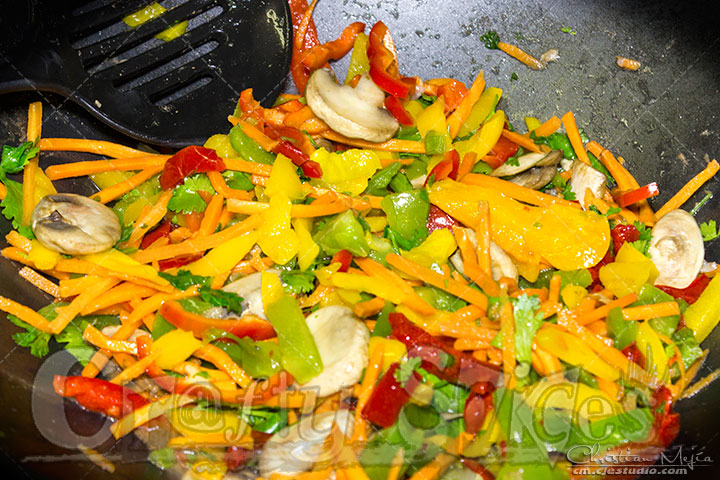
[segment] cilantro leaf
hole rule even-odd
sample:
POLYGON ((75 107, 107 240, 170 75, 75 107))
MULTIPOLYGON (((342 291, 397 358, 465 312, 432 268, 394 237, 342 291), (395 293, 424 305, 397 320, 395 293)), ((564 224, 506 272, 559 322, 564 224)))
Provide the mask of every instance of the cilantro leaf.
POLYGON ((20 346, 25 347, 29 347, 32 355, 39 358, 44 357, 49 351, 49 347, 48 343, 52 336, 51 334, 41 331, 12 315, 8 315, 8 318, 13 324, 26 330, 25 332, 16 333, 12 335, 13 340, 20 346))
POLYGON ((481 36, 480 35, 480 39, 488 49, 499 49, 498 44, 500 40, 497 32, 491 30, 481 36))
POLYGON ((13 227, 22 235, 30 239, 35 238, 31 228, 21 223, 22 215, 22 184, 9 179, 4 179, 3 183, 5 184, 7 192, 5 197, 0 204, 0 208, 2 208, 2 213, 6 218, 12 222, 13 227))
POLYGON ((643 222, 635 221, 634 225, 640 233, 640 236, 638 240, 631 243, 633 247, 642 253, 647 256, 649 247, 650 241, 652 237, 652 232, 643 222))
POLYGON ((525 154, 525 149, 521 147, 519 147, 516 153, 505 161, 505 164, 512 166, 519 166, 519 158, 523 155, 525 154))
POLYGON ((181 212, 186 214, 194 212, 200 213, 204 211, 207 205, 200 194, 197 192, 202 191, 215 195, 215 191, 213 188, 207 175, 202 174, 196 174, 186 178, 184 183, 175 188, 168 204, 168 210, 176 212, 181 212))
POLYGON ((571 185, 568 181, 564 186, 562 191, 563 197, 566 200, 574 201, 577 200, 575 194, 572 190, 571 185))
POLYGON ((236 171, 231 170, 227 170, 222 173, 222 176, 229 188, 248 191, 253 189, 254 185, 251 180, 249 175, 247 173, 236 171))
POLYGON ((188 270, 184 270, 180 269, 176 275, 174 275, 164 272, 159 272, 159 275, 170 283, 174 287, 184 291, 194 285, 209 286, 212 279, 211 278, 198 275, 194 275, 188 270))
POLYGON ((542 324, 544 317, 542 313, 538 311, 540 304, 538 297, 534 296, 522 295, 516 301, 514 307, 515 329, 514 337, 517 361, 530 364, 532 360, 531 356, 532 344, 535 334, 542 324))
POLYGON ((236 293, 213 289, 207 286, 201 286, 199 291, 201 299, 214 306, 225 307, 228 311, 233 312, 238 314, 242 314, 242 306, 243 298, 236 293))
POLYGON ((704 241, 708 242, 720 236, 720 232, 718 232, 717 226, 715 220, 709 220, 711 221, 700 223, 700 230, 704 241))
POLYGON ((292 294, 311 293, 315 288, 314 280, 315 276, 312 271, 281 271, 280 278, 286 292, 292 294))
POLYGON ((7 145, 3 146, 2 154, 2 158, 0 162, 0 169, 5 173, 9 173, 13 174, 22 171, 25 165, 39 153, 39 147, 34 144, 34 142, 28 141, 16 147, 14 147, 7 145))
POLYGON ((421 361, 421 357, 409 357, 405 362, 401 362, 399 366, 394 373, 395 379, 404 388, 406 384, 411 377, 416 368, 420 367, 421 361))
POLYGON ((572 35, 576 35, 578 33, 570 27, 562 27, 561 30, 562 32, 567 33, 572 35))
POLYGON ((513 72, 510 77, 510 82, 512 82, 517 81, 519 77, 518 77, 517 73, 513 72))

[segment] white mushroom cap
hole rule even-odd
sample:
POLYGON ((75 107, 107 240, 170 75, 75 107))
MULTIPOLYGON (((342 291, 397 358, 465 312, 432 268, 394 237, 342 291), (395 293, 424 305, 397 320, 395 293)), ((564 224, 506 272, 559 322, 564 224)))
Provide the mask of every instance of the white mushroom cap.
POLYGON ((704 245, 701 232, 695 218, 684 210, 672 210, 664 215, 655 225, 652 230, 652 236, 648 253, 660 273, 655 281, 655 285, 663 285, 681 289, 689 286, 699 273, 703 265, 704 259, 704 245))

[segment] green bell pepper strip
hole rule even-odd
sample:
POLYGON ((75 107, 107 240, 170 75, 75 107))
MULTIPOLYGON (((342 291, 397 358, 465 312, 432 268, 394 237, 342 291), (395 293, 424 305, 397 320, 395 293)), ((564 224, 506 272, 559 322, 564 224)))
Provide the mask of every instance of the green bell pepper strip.
POLYGON ((365 192, 370 195, 383 196, 390 194, 387 189, 394 177, 399 171, 402 166, 401 162, 393 162, 375 173, 370 179, 368 183, 368 187, 365 192))
POLYGON ((621 350, 630 345, 634 342, 637 336, 638 328, 638 321, 624 320, 621 308, 613 308, 608 314, 606 320, 606 324, 609 335, 615 341, 615 348, 621 350))
POLYGON ((394 192, 399 193, 404 193, 413 191, 413 186, 405 174, 399 172, 391 179, 390 186, 394 192))
MULTIPOLYGON (((629 306, 633 307, 649 305, 657 303, 671 302, 676 300, 672 296, 652 285, 646 283, 642 288, 638 296, 638 300, 629 306)), ((680 315, 672 315, 672 316, 653 318, 648 321, 649 325, 656 331, 668 337, 674 333, 680 321, 680 315)))
POLYGON ((303 384, 323 372, 323 363, 312 335, 308 327, 303 313, 295 299, 288 295, 282 295, 279 299, 267 306, 266 311, 268 319, 276 331, 278 338, 278 344, 282 353, 282 365, 295 379, 298 383, 303 384))
POLYGON ((244 133, 240 125, 236 125, 230 130, 229 137, 233 149, 243 158, 248 161, 264 164, 272 164, 275 159, 275 155, 264 150, 257 143, 244 133))
POLYGON ((347 250, 356 256, 365 257, 370 253, 370 247, 366 239, 363 227, 351 211, 348 210, 337 215, 327 222, 313 237, 314 241, 329 255, 333 255, 342 250, 347 250))
POLYGON ((368 72, 370 68, 369 60, 367 54, 367 50, 369 38, 367 34, 363 33, 360 33, 355 40, 345 80, 346 86, 356 76, 368 72))
POLYGON ((382 210, 386 213, 389 227, 399 241, 400 247, 408 250, 420 244, 428 235, 427 223, 430 207, 429 197, 425 189, 404 193, 397 193, 384 197, 381 203, 382 210))
POLYGON ((446 146, 447 134, 445 133, 438 132, 434 130, 429 130, 424 139, 425 150, 426 154, 432 155, 435 154, 443 154, 446 150, 446 146))
POLYGON ((232 339, 235 343, 220 341, 214 343, 214 345, 222 350, 226 353, 244 370, 250 375, 255 378, 268 378, 279 371, 281 368, 281 353, 279 345, 271 342, 257 342, 247 337, 241 338, 224 331, 217 329, 209 329, 204 335, 205 339, 212 342, 222 338, 232 339))
POLYGON ((688 328, 682 328, 673 334, 671 338, 678 348, 680 352, 685 369, 688 369, 696 360, 702 356, 702 350, 699 346, 692 331, 688 328))

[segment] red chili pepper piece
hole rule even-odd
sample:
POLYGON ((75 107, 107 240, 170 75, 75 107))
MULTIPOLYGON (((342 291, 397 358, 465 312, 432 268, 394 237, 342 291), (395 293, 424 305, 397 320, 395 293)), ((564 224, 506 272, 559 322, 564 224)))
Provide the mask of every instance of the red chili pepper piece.
POLYGON ((165 271, 170 269, 177 268, 187 265, 196 261, 202 258, 203 254, 189 254, 167 259, 158 261, 158 267, 160 271, 165 271))
POLYGON ((594 266, 588 268, 592 278, 593 282, 589 288, 592 290, 596 287, 602 288, 599 279, 599 269, 603 266, 613 262, 614 260, 614 256, 612 252, 608 250, 602 259, 594 266))
POLYGON ((691 304, 695 303, 710 282, 710 278, 704 274, 700 274, 689 286, 683 289, 660 285, 656 287, 660 289, 676 298, 679 298, 684 300, 691 304))
POLYGON ((651 406, 655 416, 655 420, 653 428, 661 445, 667 448, 672 443, 679 432, 679 414, 672 412, 673 398, 672 394, 668 388, 664 386, 654 392, 651 402, 651 406))
POLYGON ((404 387, 399 383, 395 377, 395 373, 399 367, 399 363, 393 363, 375 387, 369 399, 361 413, 364 418, 371 422, 384 428, 392 426, 396 422, 402 408, 408 401, 413 391, 422 380, 419 374, 414 371, 404 387))
POLYGON ((402 313, 390 313, 389 321, 393 329, 391 336, 406 345, 409 357, 420 357, 422 361, 422 368, 435 375, 450 382, 463 384, 481 393, 488 392, 497 383, 499 376, 499 370, 494 366, 481 362, 468 353, 457 350, 438 337, 434 337, 421 328, 411 323, 402 313))
POLYGON ((119 418, 130 413, 148 403, 142 396, 127 388, 101 379, 79 376, 64 376, 56 375, 53 380, 53 385, 55 392, 64 397, 74 398, 79 404, 88 410, 99 412, 115 418, 119 418))
POLYGON ((284 140, 278 143, 274 153, 282 154, 289 158, 295 165, 300 166, 303 171, 303 174, 310 178, 322 178, 322 167, 316 162, 310 160, 308 155, 295 145, 287 140, 284 140))
POLYGON ((237 446, 231 445, 233 446, 229 446, 225 452, 224 458, 227 469, 231 471, 236 469, 245 464, 253 455, 253 451, 237 446))
POLYGON ((459 153, 453 149, 445 153, 444 160, 433 168, 426 178, 425 184, 426 186, 431 179, 435 182, 448 178, 456 180, 460 161, 459 153))
POLYGON ((640 236, 640 233, 634 225, 627 225, 619 224, 611 229, 611 234, 614 250, 617 253, 625 242, 633 242, 639 240, 640 236))
POLYGON ((453 79, 438 88, 438 97, 444 97, 445 103, 445 113, 448 113, 454 110, 459 104, 467 93, 468 89, 462 82, 453 79))
POLYGON ((414 124, 414 121, 412 117, 409 113, 404 107, 401 102, 398 98, 390 95, 385 98, 384 104, 385 108, 393 115, 401 125, 406 126, 410 126, 414 124))
POLYGON ((475 434, 482 428, 487 413, 492 407, 493 402, 492 395, 489 394, 483 395, 472 393, 466 401, 463 414, 465 422, 465 429, 468 433, 475 434))
POLYGON ((205 331, 211 328, 217 328, 221 330, 229 332, 239 337, 249 337, 255 340, 262 340, 270 338, 275 335, 274 329, 270 323, 258 317, 246 315, 240 318, 232 319, 213 319, 185 311, 179 303, 175 301, 168 301, 161 306, 158 313, 170 323, 176 327, 185 330, 192 331, 196 336, 201 337, 205 331))
POLYGON ((148 247, 161 238, 169 238, 170 231, 172 226, 169 221, 165 220, 157 227, 143 237, 141 244, 141 248, 144 249, 148 247))
POLYGON ((630 361, 635 363, 644 368, 645 364, 645 357, 636 345, 635 343, 634 343, 622 349, 623 355, 630 361))
POLYGON ((625 193, 618 195, 614 198, 617 204, 623 208, 659 194, 659 189, 656 182, 652 182, 652 183, 625 193))
POLYGON ((340 263, 341 265, 338 271, 341 272, 347 272, 350 266, 353 257, 352 253, 347 250, 343 249, 336 253, 332 258, 332 263, 340 263))
POLYGON ((345 28, 338 39, 316 46, 306 51, 302 55, 302 64, 311 71, 317 70, 327 64, 329 60, 337 60, 343 57, 351 50, 358 35, 363 32, 365 28, 365 24, 361 22, 354 22, 345 28))
POLYGON ((370 32, 367 52, 370 63, 370 67, 369 74, 374 83, 380 88, 391 95, 403 99, 407 98, 415 85, 400 79, 397 73, 397 65, 393 42, 387 27, 383 22, 379 21, 372 28, 370 32))
POLYGON ((446 228, 452 232, 453 227, 460 225, 458 221, 435 205, 431 205, 429 212, 428 219, 426 223, 429 233, 439 229, 446 228))
POLYGON ((214 150, 194 145, 186 147, 179 151, 166 162, 160 177, 160 184, 163 189, 171 189, 182 183, 187 176, 197 173, 202 173, 214 171, 223 171, 226 169, 225 165, 214 150))
POLYGON ((482 159, 493 168, 497 168, 505 163, 506 161, 517 153, 519 146, 513 142, 502 136, 501 136, 495 145, 485 157, 482 159))

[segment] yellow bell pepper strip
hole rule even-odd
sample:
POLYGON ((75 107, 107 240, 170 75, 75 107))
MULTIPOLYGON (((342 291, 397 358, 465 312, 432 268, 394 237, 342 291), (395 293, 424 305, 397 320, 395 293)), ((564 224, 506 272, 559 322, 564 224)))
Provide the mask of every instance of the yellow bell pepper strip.
POLYGON ((466 225, 475 226, 478 220, 478 201, 487 201, 490 208, 490 222, 493 226, 493 240, 519 263, 539 265, 541 258, 557 269, 566 271, 589 267, 598 263, 606 253, 610 243, 610 231, 607 217, 563 205, 551 205, 547 208, 527 206, 504 196, 502 192, 493 189, 460 183, 449 180, 444 180, 431 186, 428 190, 431 203, 466 225))
POLYGON ((381 369, 383 373, 387 371, 393 363, 399 362, 407 353, 407 348, 403 343, 395 339, 386 338, 378 336, 370 337, 370 341, 368 349, 369 352, 375 352, 377 348, 382 348, 383 356, 382 365, 381 369))
POLYGON ((55 267, 55 266, 61 257, 59 253, 49 249, 43 245, 38 240, 34 239, 31 242, 31 247, 27 257, 39 270, 49 270, 55 267))
POLYGON ((704 340, 720 321, 720 275, 716 275, 707 286, 696 302, 691 305, 684 313, 684 318, 685 324, 693 331, 698 344, 704 340))
POLYGON ((322 178, 323 182, 333 190, 341 193, 346 192, 355 196, 360 195, 368 186, 368 181, 376 171, 383 167, 378 154, 371 150, 350 149, 339 153, 332 153, 320 147, 309 157, 320 164, 323 173, 322 178))
POLYGON ((453 234, 447 229, 439 229, 434 231, 419 245, 406 252, 401 253, 404 257, 426 267, 430 267, 434 264, 446 264, 449 256, 453 254, 457 247, 453 234))
POLYGON ((455 142, 454 146, 462 156, 469 152, 474 152, 479 160, 489 153, 498 141, 503 131, 504 126, 506 122, 506 117, 503 111, 499 110, 493 114, 487 122, 469 139, 465 141, 455 142))
POLYGON ((278 341, 282 354, 282 363, 284 368, 301 384, 305 383, 323 371, 323 364, 312 335, 309 330, 302 312, 295 299, 288 295, 284 295, 269 305, 266 310, 268 318, 278 335, 278 341))
POLYGON ((650 259, 637 250, 630 242, 625 242, 616 255, 615 262, 611 263, 600 268, 599 273, 600 282, 613 293, 617 297, 622 297, 631 293, 639 293, 642 288, 645 284, 652 284, 658 275, 658 271, 651 259, 650 259))
POLYGON ((354 290, 366 292, 385 299, 396 304, 404 303, 407 295, 395 285, 379 283, 377 278, 369 276, 352 273, 336 272, 329 275, 324 271, 316 271, 316 275, 321 284, 328 285, 348 290, 354 290))
POLYGON ((544 349, 552 352, 565 362, 582 368, 593 374, 610 381, 617 381, 620 377, 620 373, 618 369, 608 364, 604 361, 580 339, 573 335, 556 328, 545 326, 536 333, 535 340, 540 347, 544 349))
POLYGON ((145 404, 126 415, 111 425, 110 429, 114 437, 118 439, 129 433, 138 427, 148 422, 153 419, 163 415, 169 410, 183 406, 196 401, 196 398, 188 395, 178 394, 171 394, 160 398, 154 402, 145 404))
POLYGON ((647 322, 640 322, 636 339, 636 345, 645 358, 645 370, 656 378, 657 383, 664 383, 667 381, 666 376, 668 369, 668 358, 663 345, 657 334, 647 322))
POLYGON ((279 193, 285 193, 290 200, 297 200, 303 198, 306 193, 297 174, 297 169, 290 159, 279 153, 274 163, 264 192, 268 197, 272 197, 279 193))
POLYGON ((488 118, 495 108, 503 93, 502 89, 494 87, 488 87, 481 95, 479 99, 475 104, 472 109, 469 116, 460 128, 458 132, 458 137, 464 137, 478 129, 488 118))
POLYGON ((258 234, 255 230, 231 239, 220 245, 210 250, 200 259, 190 264, 185 268, 195 275, 213 277, 221 273, 229 271, 239 263, 249 252, 258 240, 258 234))
POLYGON ((208 138, 203 147, 215 150, 217 154, 220 158, 238 158, 238 153, 233 148, 229 136, 225 134, 215 134, 208 138))
POLYGON ((292 226, 298 237, 298 265, 301 270, 305 270, 310 267, 319 253, 320 248, 313 239, 310 232, 313 224, 313 218, 296 218, 292 220, 292 226))
POLYGON ((155 363, 162 369, 168 370, 173 368, 181 363, 191 356, 194 352, 202 347, 204 343, 194 337, 193 332, 184 330, 178 328, 167 333, 152 343, 152 353, 159 352, 159 356, 155 359, 155 363))
POLYGON ((442 154, 447 150, 450 144, 450 138, 447 132, 447 123, 445 115, 445 102, 443 97, 439 97, 434 103, 426 108, 418 117, 416 127, 419 133, 424 140, 426 153, 431 154, 442 154))
POLYGON ((480 99, 485 87, 485 81, 483 72, 481 71, 474 80, 470 88, 460 101, 457 107, 449 116, 447 122, 450 135, 454 139, 459 131, 469 117, 475 105, 480 99))
POLYGON ((117 272, 124 273, 130 276, 140 278, 161 286, 170 286, 168 281, 160 277, 156 269, 148 265, 144 265, 131 257, 115 249, 112 249, 101 253, 82 256, 80 259, 97 265, 112 271, 117 272))
POLYGON ((218 434, 225 435, 228 443, 231 443, 235 439, 243 437, 248 430, 249 426, 237 413, 228 410, 210 409, 198 409, 186 407, 182 407, 174 409, 168 413, 167 418, 175 429, 182 435, 186 437, 195 437, 199 434, 203 435, 212 434, 218 434))
POLYGON ((261 273, 261 298, 264 309, 267 309, 269 305, 277 300, 285 294, 285 291, 281 282, 280 277, 275 273, 265 271, 261 273))
POLYGON ((291 203, 289 198, 282 191, 270 198, 268 209, 263 214, 263 218, 264 222, 257 231, 258 235, 258 244, 266 255, 276 263, 281 265, 285 264, 289 261, 297 254, 299 241, 297 235, 291 228, 291 203))

